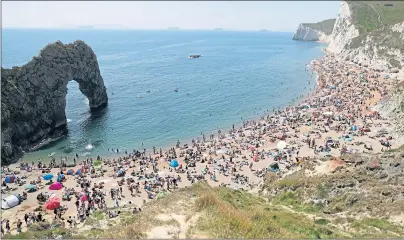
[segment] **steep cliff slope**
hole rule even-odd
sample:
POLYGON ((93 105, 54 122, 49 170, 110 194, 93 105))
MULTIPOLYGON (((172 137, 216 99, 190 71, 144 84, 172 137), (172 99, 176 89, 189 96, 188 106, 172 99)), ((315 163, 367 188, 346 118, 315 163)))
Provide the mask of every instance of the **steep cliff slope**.
POLYGON ((47 45, 40 53, 29 62, 23 66, 10 69, 2 69, 1 82, 1 125, 2 129, 1 136, 1 160, 3 165, 12 162, 22 156, 23 151, 28 150, 42 141, 49 138, 61 136, 67 132, 67 121, 65 113, 67 84, 71 79, 78 82, 80 91, 88 98, 90 107, 93 110, 101 108, 107 105, 108 99, 102 76, 101 77, 97 59, 91 48, 82 41, 76 41, 71 44, 63 44, 59 42, 47 45))
POLYGON ((396 131, 396 135, 395 137, 396 141, 400 144, 404 144, 404 82, 397 86, 386 96, 382 100, 378 105, 377 109, 383 117, 391 119, 394 125, 396 131))
POLYGON ((402 74, 404 70, 402 68, 404 61, 403 52, 404 54, 404 2, 396 1, 350 1, 341 3, 340 12, 331 35, 331 41, 327 50, 333 53, 337 53, 342 58, 353 61, 362 65, 367 65, 375 69, 386 71, 396 68, 402 74))
POLYGON ((293 37, 293 40, 314 41, 319 41, 328 42, 330 41, 329 36, 331 35, 335 22, 336 19, 330 19, 315 23, 304 23, 300 24, 296 32, 293 37))

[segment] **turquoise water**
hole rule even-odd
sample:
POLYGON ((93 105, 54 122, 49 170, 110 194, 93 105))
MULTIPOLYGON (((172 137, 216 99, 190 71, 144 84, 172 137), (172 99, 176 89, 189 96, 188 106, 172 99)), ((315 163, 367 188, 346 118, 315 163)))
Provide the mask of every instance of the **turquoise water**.
POLYGON ((267 110, 285 106, 302 94, 307 94, 315 84, 313 73, 306 70, 306 65, 312 60, 322 55, 321 48, 325 46, 318 43, 291 41, 292 33, 262 32, 202 31, 142 31, 83 30, 2 30, 3 67, 25 64, 48 43, 60 40, 64 43, 69 43, 77 39, 83 40, 91 46, 97 56, 109 97, 109 105, 105 110, 94 116, 90 115, 87 99, 81 93, 75 80, 68 84, 67 104, 68 136, 37 151, 27 154, 25 158, 30 159, 44 158, 53 151, 55 157, 70 155, 77 153, 84 156, 109 155, 108 148, 119 148, 121 151, 144 148, 151 150, 153 146, 166 148, 174 146, 177 140, 183 142, 199 136, 203 132, 207 134, 232 128, 232 124, 239 125, 245 120, 264 115, 267 110), (189 54, 202 54, 200 59, 188 59, 189 54))

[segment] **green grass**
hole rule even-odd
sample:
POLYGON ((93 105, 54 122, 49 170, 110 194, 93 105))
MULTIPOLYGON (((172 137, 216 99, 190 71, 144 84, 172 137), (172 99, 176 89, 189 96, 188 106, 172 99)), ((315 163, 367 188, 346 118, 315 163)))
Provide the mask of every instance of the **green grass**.
POLYGON ((57 236, 61 235, 63 239, 70 239, 72 238, 72 234, 68 229, 62 228, 56 228, 48 230, 40 230, 37 228, 33 227, 24 232, 22 232, 16 235, 13 235, 7 234, 3 236, 3 239, 52 239, 57 236))
MULTIPOLYGON (((218 238, 324 238, 341 237, 341 235, 334 233, 334 229, 314 224, 313 221, 302 215, 290 212, 281 208, 277 208, 261 201, 257 197, 247 193, 239 194, 234 195, 234 191, 226 188, 219 188, 210 191, 200 198, 197 199, 195 204, 198 211, 202 211, 206 212, 206 217, 199 220, 197 224, 198 230, 209 233, 211 237, 218 238), (237 202, 246 202, 248 206, 238 207, 234 206, 234 199, 238 199, 237 202)), ((297 200, 292 193, 280 198, 292 204, 296 204, 297 200)))
POLYGON ((375 236, 375 234, 379 234, 382 236, 387 237, 391 237, 404 236, 404 231, 403 227, 401 227, 390 222, 384 219, 369 218, 365 218, 365 219, 355 221, 352 223, 352 227, 360 231, 361 234, 358 235, 362 237, 375 236))
POLYGON ((105 215, 103 211, 99 210, 95 211, 91 216, 93 218, 97 220, 104 220, 106 216, 105 215))
POLYGON ((316 219, 315 222, 315 224, 324 225, 326 225, 330 222, 326 219, 316 219))
POLYGON ((404 21, 404 2, 396 1, 348 1, 349 7, 353 14, 354 18, 354 23, 358 29, 360 33, 366 33, 371 32, 377 29, 380 29, 386 26, 391 26, 400 22, 404 21), (385 4, 393 4, 393 6, 385 6, 385 4))
POLYGON ((303 25, 311 28, 314 29, 321 31, 328 35, 332 33, 333 29, 336 19, 329 19, 316 23, 303 23, 303 25))
MULTIPOLYGON (((359 32, 359 37, 354 38, 350 44, 349 48, 354 49, 362 45, 362 43, 368 35, 373 38, 372 42, 382 46, 386 46, 404 51, 404 44, 402 44, 402 40, 399 33, 395 33, 390 30, 391 26, 404 21, 404 2, 400 1, 348 1, 349 6, 352 13, 354 25, 355 25, 359 32), (385 4, 393 4, 393 6, 385 6, 385 4)), ((389 61, 393 67, 399 67, 399 64, 393 59, 389 61)), ((389 56, 385 50, 379 49, 379 55, 389 56)))

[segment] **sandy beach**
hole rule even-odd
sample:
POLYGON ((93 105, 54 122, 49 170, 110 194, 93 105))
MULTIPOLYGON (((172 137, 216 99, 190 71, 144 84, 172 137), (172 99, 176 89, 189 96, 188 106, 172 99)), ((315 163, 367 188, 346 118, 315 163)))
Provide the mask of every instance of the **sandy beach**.
MULTIPOLYGON (((22 220, 21 230, 25 231, 27 226, 38 220, 38 213, 41 212, 44 220, 71 227, 69 217, 80 226, 86 218, 86 214, 91 214, 98 209, 104 211, 112 218, 118 214, 115 209, 119 206, 136 211, 147 202, 160 197, 174 189, 188 186, 204 178, 212 186, 226 186, 236 189, 250 190, 259 184, 267 172, 288 172, 299 169, 300 162, 323 158, 338 158, 342 155, 366 152, 379 152, 400 146, 391 135, 393 128, 390 122, 380 116, 373 108, 399 80, 387 79, 384 74, 354 65, 348 62, 339 62, 333 55, 329 54, 321 58, 313 61, 310 67, 318 76, 318 85, 315 90, 297 104, 254 120, 245 121, 241 127, 223 131, 218 130, 217 134, 199 137, 186 144, 181 143, 170 149, 162 150, 133 151, 116 158, 87 159, 82 157, 77 159, 77 165, 73 167, 56 167, 57 158, 53 167, 49 162, 40 164, 22 161, 2 168, 2 191, 3 199, 7 196, 18 194, 24 199, 18 205, 2 211, 2 229, 7 232, 6 221, 9 221, 10 233, 17 233, 17 221, 22 220), (63 187, 59 190, 49 190, 49 181, 44 179, 45 174, 53 174, 52 183, 56 183, 59 175, 63 187), (60 213, 51 206, 46 210, 47 201, 56 197, 60 200, 60 213), (14 176, 11 184, 5 182, 6 176, 14 176), (40 193, 44 201, 37 201, 40 193), (82 174, 76 174, 80 168, 82 174)), ((322 169, 323 173, 328 173, 329 169, 322 169)))

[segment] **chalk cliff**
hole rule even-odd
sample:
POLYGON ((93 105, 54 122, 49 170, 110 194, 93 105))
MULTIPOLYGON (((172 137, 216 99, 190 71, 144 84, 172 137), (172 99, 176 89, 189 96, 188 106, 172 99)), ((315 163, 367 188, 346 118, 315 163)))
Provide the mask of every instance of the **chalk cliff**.
MULTIPOLYGON (((334 54, 339 60, 350 61, 359 65, 364 66, 389 74, 391 79, 404 79, 404 2, 398 1, 350 1, 348 2, 342 2, 340 6, 340 11, 331 35, 331 42, 326 50, 334 54)), ((397 143, 404 144, 404 84, 397 85, 378 105, 377 109, 383 116, 388 118, 393 122, 397 133, 395 137, 397 143)))
POLYGON ((330 35, 332 32, 335 21, 335 19, 329 19, 321 22, 315 23, 304 23, 300 24, 294 35, 292 39, 295 40, 310 41, 314 41, 329 42, 330 40, 330 35))
POLYGON ((331 35, 331 40, 327 50, 332 53, 336 53, 342 59, 354 62, 362 65, 366 65, 374 69, 378 69, 382 71, 389 72, 393 69, 398 69, 401 77, 404 75, 404 69, 402 68, 404 61, 404 6, 403 2, 388 1, 380 2, 366 2, 362 1, 360 2, 352 1, 350 2, 342 2, 340 8, 340 12, 331 35))
POLYGON ((377 106, 376 108, 382 116, 391 119, 393 123, 396 133, 394 137, 398 144, 404 144, 404 83, 402 83, 397 86, 385 97, 382 100, 377 106))
POLYGON ((67 131, 67 121, 65 113, 67 88, 68 81, 75 80, 79 85, 80 91, 88 98, 91 111, 106 107, 108 100, 106 89, 99 68, 96 56, 90 47, 82 41, 76 41, 70 44, 64 44, 59 41, 48 45, 40 51, 39 55, 23 66, 10 69, 2 69, 1 82, 1 122, 2 126, 1 139, 1 158, 2 164, 7 164, 15 161, 22 156, 23 152, 28 150, 47 139, 63 136, 67 131))

